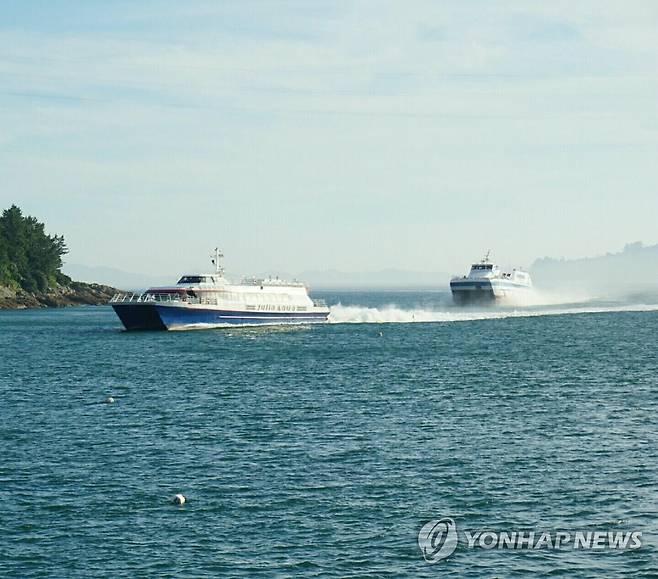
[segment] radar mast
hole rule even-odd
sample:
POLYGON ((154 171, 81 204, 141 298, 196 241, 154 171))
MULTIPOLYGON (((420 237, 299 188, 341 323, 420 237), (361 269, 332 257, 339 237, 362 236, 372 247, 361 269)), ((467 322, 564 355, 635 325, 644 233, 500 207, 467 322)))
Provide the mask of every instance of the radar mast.
POLYGON ((211 255, 211 260, 215 268, 215 272, 220 276, 224 276, 224 269, 220 261, 224 256, 223 252, 216 247, 211 255))

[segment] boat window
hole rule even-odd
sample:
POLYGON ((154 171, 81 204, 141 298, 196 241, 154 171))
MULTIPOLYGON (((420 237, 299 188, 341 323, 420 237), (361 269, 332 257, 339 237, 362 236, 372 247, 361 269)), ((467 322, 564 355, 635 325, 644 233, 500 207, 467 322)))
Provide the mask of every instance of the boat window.
POLYGON ((201 283, 203 279, 199 276, 183 276, 178 282, 179 284, 186 283, 192 284, 201 283))

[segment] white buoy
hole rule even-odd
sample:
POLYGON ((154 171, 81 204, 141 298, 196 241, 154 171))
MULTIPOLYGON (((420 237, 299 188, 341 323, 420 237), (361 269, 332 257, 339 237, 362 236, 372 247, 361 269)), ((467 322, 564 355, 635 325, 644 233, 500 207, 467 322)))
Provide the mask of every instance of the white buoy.
POLYGON ((111 396, 110 395, 107 399, 106 397, 105 403, 110 404, 115 403, 115 398, 111 396))
POLYGON ((378 337, 383 337, 383 332, 380 331, 378 335, 380 336, 378 337))
POLYGON ((186 498, 183 494, 179 493, 173 497, 172 502, 173 504, 180 505, 184 505, 186 502, 186 498))

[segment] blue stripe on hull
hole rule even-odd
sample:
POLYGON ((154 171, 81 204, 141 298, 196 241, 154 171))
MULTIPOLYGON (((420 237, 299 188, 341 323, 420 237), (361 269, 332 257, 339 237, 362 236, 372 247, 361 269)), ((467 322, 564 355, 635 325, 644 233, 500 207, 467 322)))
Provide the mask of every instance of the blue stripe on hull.
POLYGON ((493 284, 490 280, 474 281, 460 281, 451 281, 450 286, 452 290, 458 290, 462 289, 466 290, 475 289, 489 289, 496 288, 514 290, 527 290, 531 287, 524 285, 518 284, 504 280, 494 280, 493 284))
POLYGON ((276 312, 236 311, 207 309, 157 305, 155 306, 162 321, 167 329, 199 325, 218 325, 222 324, 243 325, 321 323, 327 321, 328 313, 276 312))

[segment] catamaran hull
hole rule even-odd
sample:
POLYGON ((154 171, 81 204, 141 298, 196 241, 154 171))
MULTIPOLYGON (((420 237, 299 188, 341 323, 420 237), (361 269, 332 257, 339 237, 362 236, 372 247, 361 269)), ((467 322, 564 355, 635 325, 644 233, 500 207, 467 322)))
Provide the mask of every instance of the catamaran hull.
POLYGON ((166 330, 167 328, 160 317, 155 305, 139 304, 113 304, 112 306, 115 312, 127 330, 166 330))
POLYGON ((519 284, 505 280, 465 280, 460 280, 452 281, 450 285, 454 302, 459 305, 478 304, 490 304, 499 301, 503 301, 523 296, 527 296, 532 286, 519 284))
POLYGON ((168 330, 210 327, 226 325, 269 325, 323 323, 328 321, 329 310, 323 310, 312 312, 265 312, 216 309, 207 307, 153 304, 113 304, 113 308, 127 330, 168 330))

